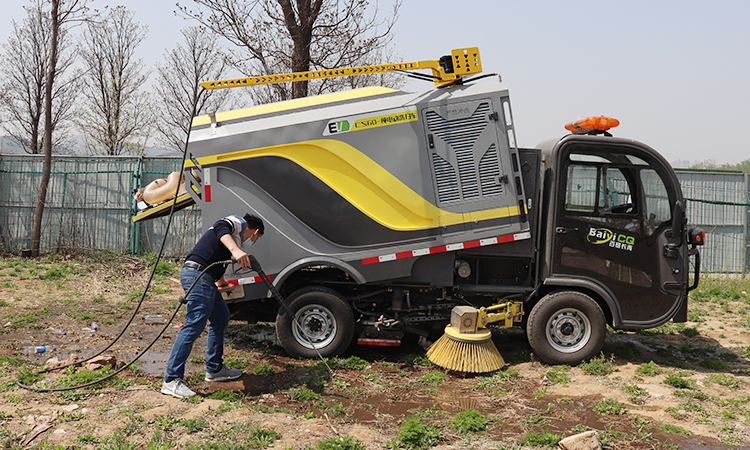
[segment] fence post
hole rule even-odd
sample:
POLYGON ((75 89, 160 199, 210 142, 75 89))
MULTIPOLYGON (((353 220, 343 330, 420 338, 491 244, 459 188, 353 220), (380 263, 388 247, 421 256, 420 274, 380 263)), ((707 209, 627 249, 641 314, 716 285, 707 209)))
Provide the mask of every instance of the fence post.
MULTIPOLYGON (((746 207, 743 226, 744 228, 745 252, 745 256, 743 276, 749 272, 750 272, 750 232, 748 229, 748 223, 750 220, 750 206, 747 206, 746 207)), ((745 187, 745 204, 750 205, 750 177, 750 173, 744 173, 745 187)))

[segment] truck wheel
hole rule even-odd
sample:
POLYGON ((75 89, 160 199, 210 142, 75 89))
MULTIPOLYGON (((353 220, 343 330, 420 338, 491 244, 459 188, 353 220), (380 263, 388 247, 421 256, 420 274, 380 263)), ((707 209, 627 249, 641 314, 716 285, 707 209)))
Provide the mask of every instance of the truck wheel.
POLYGON ((599 305, 589 296, 579 292, 569 291, 562 291, 545 296, 536 304, 529 315, 527 333, 529 342, 534 352, 543 362, 554 365, 576 365, 597 355, 603 346, 606 332, 606 324, 605 317, 599 305))
POLYGON ((291 294, 287 299, 288 304, 302 330, 292 319, 292 317, 282 305, 279 310, 276 321, 277 336, 282 346, 291 356, 307 358, 317 357, 316 347, 323 357, 335 356, 343 352, 349 345, 353 338, 355 321, 349 304, 334 290, 324 287, 314 286, 300 289, 291 294))

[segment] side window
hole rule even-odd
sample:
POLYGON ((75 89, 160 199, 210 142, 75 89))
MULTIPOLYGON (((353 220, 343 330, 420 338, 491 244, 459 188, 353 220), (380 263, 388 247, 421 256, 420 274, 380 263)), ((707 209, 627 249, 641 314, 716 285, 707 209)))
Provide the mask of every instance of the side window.
POLYGON ((667 190, 660 176, 653 169, 647 168, 641 170, 640 175, 643 186, 645 197, 645 206, 644 217, 646 225, 646 233, 650 235, 663 223, 671 220, 671 210, 667 190))
POLYGON ((574 165, 569 165, 568 170, 566 192, 565 209, 569 211, 580 212, 584 213, 589 212, 593 213, 595 211, 597 202, 597 178, 598 172, 596 166, 574 165))

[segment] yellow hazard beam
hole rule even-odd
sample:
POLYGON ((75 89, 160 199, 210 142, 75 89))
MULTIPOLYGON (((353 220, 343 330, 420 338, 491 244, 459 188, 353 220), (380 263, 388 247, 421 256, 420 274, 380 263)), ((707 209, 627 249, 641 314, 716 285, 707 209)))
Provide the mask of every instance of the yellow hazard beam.
POLYGON ((430 69, 436 87, 444 87, 452 84, 466 75, 481 73, 481 62, 478 47, 452 50, 449 63, 446 57, 436 60, 364 66, 290 73, 274 75, 237 78, 223 80, 202 82, 201 85, 206 89, 216 89, 302 81, 349 76, 376 74, 398 71, 406 71, 424 69, 430 69))

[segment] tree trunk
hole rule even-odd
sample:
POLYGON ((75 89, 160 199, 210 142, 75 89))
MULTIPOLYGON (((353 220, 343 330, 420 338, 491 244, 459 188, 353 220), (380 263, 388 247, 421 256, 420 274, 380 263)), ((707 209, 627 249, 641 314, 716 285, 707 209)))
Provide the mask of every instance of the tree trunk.
POLYGON ((57 59, 57 45, 59 26, 59 19, 58 15, 59 7, 59 0, 51 0, 51 15, 50 13, 51 27, 49 62, 46 77, 44 107, 44 133, 43 144, 45 157, 42 177, 37 198, 32 231, 31 248, 31 257, 38 257, 40 253, 40 241, 43 215, 45 207, 47 192, 51 174, 52 142, 52 91, 57 59))

